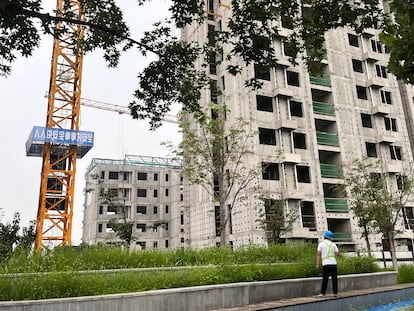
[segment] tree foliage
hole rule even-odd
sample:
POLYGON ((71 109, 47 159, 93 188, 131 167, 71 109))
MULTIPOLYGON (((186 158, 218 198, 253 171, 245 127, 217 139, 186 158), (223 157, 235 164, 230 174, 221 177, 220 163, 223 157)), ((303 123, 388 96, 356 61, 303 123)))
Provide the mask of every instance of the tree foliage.
MULTIPOLYGON (((230 115, 229 111, 211 103, 210 108, 212 117, 208 114, 199 114, 196 120, 196 129, 192 122, 182 122, 180 126, 183 134, 183 140, 178 148, 169 145, 170 150, 174 153, 175 157, 183 159, 183 172, 190 184, 199 184, 211 195, 214 205, 220 207, 220 237, 222 246, 227 245, 229 232, 228 223, 232 210, 236 209, 241 199, 246 198, 245 190, 252 186, 252 182, 258 177, 260 170, 257 166, 249 167, 246 162, 246 156, 249 152, 249 141, 257 134, 250 129, 250 124, 241 118, 236 118, 233 122, 225 119, 225 115, 230 115)), ((185 120, 189 115, 184 113, 181 119, 185 120)))
MULTIPOLYGON (((59 37, 65 31, 67 26, 61 28, 57 27, 57 23, 78 24, 84 24, 88 29, 87 34, 83 41, 83 47, 86 52, 99 48, 104 49, 104 57, 110 66, 117 66, 121 51, 129 47, 131 40, 128 40, 129 30, 124 21, 122 13, 114 0, 93 1, 89 0, 83 0, 79 2, 83 7, 88 19, 82 22, 73 13, 70 8, 71 3, 68 1, 64 1, 64 6, 60 12, 55 10, 54 14, 43 11, 43 1, 39 0, 5 0, 0 3, 0 32, 1 36, 0 47, 0 74, 7 75, 11 72, 11 63, 16 59, 17 55, 28 56, 32 55, 33 51, 40 45, 41 33, 52 36, 59 37)), ((77 37, 72 39, 76 41, 77 37)))
POLYGON ((21 227, 20 222, 20 213, 15 213, 11 222, 0 223, 0 262, 6 258, 13 252, 16 247, 27 249, 31 248, 34 242, 36 234, 35 233, 35 222, 33 221, 30 222, 28 227, 21 227))
POLYGON ((345 184, 340 186, 341 190, 345 193, 349 190, 349 198, 348 200, 350 208, 358 219, 358 226, 363 230, 361 235, 366 242, 368 254, 371 255, 371 247, 369 237, 374 230, 375 226, 374 211, 376 207, 377 200, 381 195, 383 185, 382 184, 382 180, 378 174, 373 174, 372 172, 376 165, 362 161, 357 161, 350 166, 348 173, 344 176, 345 184))
POLYGON ((397 269, 397 263, 395 243, 395 237, 400 231, 399 226, 402 221, 404 207, 412 192, 414 179, 407 175, 401 175, 397 176, 384 173, 381 169, 381 163, 371 163, 367 160, 363 160, 355 162, 349 166, 344 179, 346 188, 349 193, 350 206, 358 220, 358 224, 363 230, 362 234, 367 243, 368 251, 370 248, 368 236, 373 229, 382 234, 384 239, 389 245, 394 268, 397 269))
POLYGON ((390 3, 391 10, 396 23, 391 23, 387 24, 380 38, 383 40, 390 54, 390 60, 388 66, 388 70, 407 83, 414 84, 414 52, 414 40, 412 40, 414 33, 414 5, 413 1, 401 0, 395 0, 390 3))
MULTIPOLYGON (((389 70, 405 81, 412 84, 414 78, 413 61, 413 15, 414 5, 412 1, 396 0, 390 4, 392 18, 378 9, 380 0, 360 0, 356 1, 342 0, 302 0, 300 6, 298 1, 284 0, 229 0, 232 14, 225 30, 215 30, 214 41, 200 46, 195 42, 182 42, 171 33, 171 24, 181 27, 194 23, 199 23, 207 18, 205 0, 172 0, 169 8, 173 20, 159 21, 138 40, 133 39, 120 9, 115 0, 104 0, 100 1, 84 0, 79 1, 85 9, 87 20, 79 22, 69 9, 70 2, 65 0, 66 7, 56 16, 44 11, 41 0, 3 0, 0 4, 0 74, 7 75, 11 73, 11 65, 18 55, 30 56, 39 45, 42 33, 58 37, 60 34, 56 24, 63 21, 64 25, 82 23, 87 29, 83 44, 86 52, 99 48, 104 50, 104 56, 110 66, 117 66, 121 52, 134 46, 145 56, 152 54, 157 57, 138 76, 138 85, 134 95, 135 99, 130 103, 131 113, 134 118, 149 118, 153 128, 159 126, 162 118, 174 103, 182 103, 184 111, 199 112, 198 102, 202 89, 209 85, 205 70, 208 66, 208 55, 222 55, 229 72, 235 75, 239 74, 245 64, 257 63, 263 71, 276 65, 276 59, 270 44, 275 37, 281 39, 290 51, 292 64, 298 55, 304 58, 309 70, 314 73, 321 73, 321 63, 324 53, 324 32, 340 27, 348 27, 360 33, 366 28, 371 27, 383 30, 382 38, 391 54, 389 70), (281 29, 279 21, 280 16, 285 26, 295 29, 289 36, 283 37, 279 35, 281 29), (199 70, 194 67, 195 60, 205 63, 199 70), (223 45, 228 47, 223 54, 223 45), (241 67, 240 60, 244 63, 241 67)), ((260 87, 260 82, 254 79, 245 80, 247 86, 255 88, 260 87)), ((137 0, 137 6, 144 5, 152 0, 137 0)))
POLYGON ((259 214, 260 219, 258 220, 261 226, 266 233, 268 244, 279 244, 284 242, 283 238, 287 233, 291 231, 298 215, 297 211, 292 210, 288 211, 285 207, 286 200, 281 199, 277 200, 266 198, 261 198, 264 205, 260 215, 259 214))
POLYGON ((136 238, 133 231, 134 225, 134 221, 130 220, 128 216, 128 208, 129 207, 125 206, 123 199, 119 198, 117 189, 110 189, 101 193, 100 198, 101 203, 107 205, 107 208, 115 212, 116 216, 109 221, 108 224, 119 238, 123 241, 128 248, 129 248, 131 244, 136 238))

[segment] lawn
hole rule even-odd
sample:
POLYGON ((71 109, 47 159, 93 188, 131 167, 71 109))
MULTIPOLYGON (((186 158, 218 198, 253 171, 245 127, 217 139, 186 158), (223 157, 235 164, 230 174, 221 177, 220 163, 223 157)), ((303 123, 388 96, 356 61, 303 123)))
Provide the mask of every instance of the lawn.
MULTIPOLYGON (((72 247, 60 248, 48 253, 35 252, 29 253, 21 251, 14 254, 0 265, 0 300, 5 301, 16 300, 58 298, 144 291, 158 289, 241 282, 275 280, 319 276, 321 271, 315 268, 315 245, 299 244, 278 245, 267 247, 251 247, 235 250, 221 248, 173 250, 167 251, 145 251, 131 252, 117 248, 99 247, 72 247)), ((339 257, 338 262, 339 274, 367 273, 380 271, 373 259, 368 257, 339 257)), ((414 275, 411 270, 410 275, 414 275)))

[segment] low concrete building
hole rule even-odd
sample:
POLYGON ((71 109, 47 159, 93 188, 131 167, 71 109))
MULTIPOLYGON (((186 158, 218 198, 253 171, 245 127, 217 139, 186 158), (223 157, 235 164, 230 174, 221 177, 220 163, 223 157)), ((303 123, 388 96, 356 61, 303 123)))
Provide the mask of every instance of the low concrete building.
POLYGON ((94 158, 89 166, 85 175, 86 181, 84 209, 83 232, 82 242, 89 245, 104 244, 122 244, 122 240, 116 235, 110 225, 110 220, 115 219, 120 222, 133 222, 132 244, 130 248, 141 249, 163 249, 185 247, 188 243, 188 230, 184 229, 189 225, 184 213, 184 208, 181 166, 179 162, 166 158, 126 155, 124 159, 100 159, 94 158), (110 204, 105 203, 104 196, 109 190, 116 194, 117 201, 126 211, 124 220, 122 213, 110 204))

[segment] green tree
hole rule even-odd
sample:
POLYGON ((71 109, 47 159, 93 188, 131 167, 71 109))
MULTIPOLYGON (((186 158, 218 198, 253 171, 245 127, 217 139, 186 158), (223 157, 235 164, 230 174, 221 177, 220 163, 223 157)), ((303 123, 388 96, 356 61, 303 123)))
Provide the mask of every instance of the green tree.
POLYGON ((33 221, 30 221, 28 226, 22 228, 21 233, 19 240, 18 247, 20 248, 27 249, 31 249, 35 240, 36 236, 36 232, 35 227, 36 229, 36 224, 35 220, 31 220, 33 221))
MULTIPOLYGON (((193 122, 182 122, 180 126, 183 137, 181 144, 176 148, 169 144, 170 149, 177 158, 183 159, 183 172, 190 184, 199 184, 211 195, 214 206, 219 206, 220 238, 220 246, 228 245, 229 230, 228 223, 232 213, 240 202, 247 195, 246 191, 250 191, 253 183, 260 173, 260 167, 249 167, 246 162, 246 156, 249 152, 249 143, 257 134, 251 130, 248 122, 240 118, 236 118, 233 122, 225 119, 225 113, 228 117, 230 112, 216 105, 210 104, 211 116, 207 114, 199 114, 194 127, 193 122)), ((187 114, 183 114, 182 120, 191 117, 187 114)))
POLYGON ((287 233, 292 231, 293 225, 297 217, 297 211, 288 211, 285 207, 286 200, 280 199, 278 200, 266 198, 262 198, 263 208, 259 216, 260 217, 259 222, 261 226, 266 233, 267 239, 269 244, 279 244, 284 242, 283 237, 287 233))
POLYGON ((0 253, 2 261, 6 257, 13 252, 13 247, 17 244, 19 240, 20 220, 20 214, 15 212, 12 222, 8 222, 4 224, 0 222, 0 253))
POLYGON ((109 221, 108 224, 119 238, 123 241, 128 248, 129 249, 131 245, 132 241, 136 240, 136 237, 134 237, 133 226, 134 228, 134 222, 128 217, 129 207, 125 206, 124 200, 121 199, 118 195, 118 189, 111 189, 102 192, 100 196, 101 203, 107 205, 108 210, 115 211, 116 216, 109 221))
POLYGON ((361 236, 365 241, 367 248, 368 254, 371 255, 371 246, 369 238, 374 229, 374 218, 373 211, 375 210, 377 198, 381 197, 382 185, 381 180, 377 174, 373 174, 372 171, 378 165, 364 161, 357 161, 348 167, 348 173, 344 176, 345 184, 339 187, 341 191, 346 193, 347 189, 349 193, 349 198, 348 200, 350 208, 358 219, 358 225, 362 230, 361 236))
POLYGON ((382 197, 378 199, 378 205, 373 214, 374 216, 376 226, 383 235, 384 239, 388 242, 390 249, 394 270, 398 269, 396 253, 395 238, 400 231, 397 226, 398 222, 403 218, 403 210, 408 199, 413 189, 413 178, 406 176, 402 176, 397 188, 393 185, 391 183, 390 177, 382 175, 380 184, 382 184, 382 197))
POLYGON ((28 227, 21 227, 20 220, 20 213, 15 213, 12 222, 0 223, 0 262, 6 258, 13 252, 15 247, 30 249, 34 242, 36 234, 35 233, 35 222, 33 221, 30 222, 28 227))
POLYGON ((414 33, 414 4, 412 1, 400 0, 395 0, 389 3, 395 22, 393 23, 388 23, 384 28, 380 38, 385 44, 390 54, 390 60, 388 66, 388 70, 393 73, 402 80, 407 83, 414 84, 414 55, 408 51, 414 51, 414 40, 412 40, 414 33))
MULTIPOLYGON (((181 28, 191 23, 197 23, 207 18, 205 0, 172 0, 170 8, 172 19, 155 23, 153 28, 145 32, 143 37, 137 41, 131 38, 129 29, 115 0, 94 1, 90 0, 79 0, 85 9, 87 20, 81 22, 68 10, 70 1, 65 1, 65 7, 58 17, 43 11, 41 0, 3 0, 0 4, 0 73, 6 75, 10 73, 12 63, 18 55, 30 56, 40 43, 41 33, 59 37, 60 33, 56 29, 56 23, 61 22, 68 24, 83 24, 87 29, 87 34, 83 42, 86 53, 100 47, 109 66, 117 66, 121 52, 133 47, 137 49, 145 56, 152 54, 157 57, 138 75, 139 80, 137 89, 134 93, 135 99, 130 103, 131 115, 137 119, 149 118, 153 127, 159 126, 162 118, 169 111, 172 104, 181 103, 185 112, 198 112, 201 90, 209 85, 209 80, 205 72, 212 55, 223 55, 223 59, 228 63, 227 70, 234 75, 241 73, 243 66, 238 65, 241 60, 245 64, 257 64, 261 70, 267 70, 277 64, 271 45, 272 38, 280 38, 288 48, 292 56, 291 61, 300 53, 308 65, 309 70, 314 73, 321 72, 321 59, 324 54, 323 41, 325 31, 341 27, 349 27, 360 33, 367 28, 376 28, 383 31, 383 39, 391 55, 389 70, 405 81, 412 83, 414 77, 412 52, 413 48, 413 15, 414 5, 412 1, 394 0, 390 5, 392 18, 379 9, 380 0, 361 0, 357 1, 341 0, 304 0, 300 2, 288 0, 230 0, 232 15, 225 30, 216 30, 212 40, 208 43, 200 46, 195 42, 188 43, 175 37, 171 32, 172 23, 181 28), (279 20, 280 16, 285 26, 295 28, 292 34, 285 38, 279 35, 279 20), (205 63, 200 70, 195 69, 194 64, 197 59, 205 63), (223 45, 228 47, 224 54, 223 45), (35 27, 39 21, 41 27, 35 27)), ((260 87, 260 82, 253 79, 246 81, 246 85, 255 88, 260 87)), ((137 0, 138 6, 146 4, 152 0, 137 0)))
POLYGON ((382 172, 380 162, 373 164, 366 159, 361 161, 357 161, 349 166, 344 178, 346 188, 349 193, 351 207, 359 221, 359 225, 363 230, 362 234, 365 239, 370 252, 369 235, 373 228, 381 233, 389 245, 394 269, 398 268, 396 255, 395 238, 400 231, 398 228, 398 222, 403 218, 403 209, 413 189, 413 179, 406 175, 395 179, 396 177, 382 172))

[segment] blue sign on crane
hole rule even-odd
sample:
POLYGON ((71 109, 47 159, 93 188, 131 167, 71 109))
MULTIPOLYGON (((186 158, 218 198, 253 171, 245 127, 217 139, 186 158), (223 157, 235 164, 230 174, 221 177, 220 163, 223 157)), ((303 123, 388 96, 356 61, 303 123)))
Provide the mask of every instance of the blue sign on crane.
POLYGON ((28 139, 26 143, 26 152, 27 156, 42 156, 43 148, 43 143, 48 143, 64 145, 78 145, 78 157, 82 158, 93 146, 94 142, 94 132, 88 131, 78 131, 69 129, 55 128, 50 128, 44 127, 34 126, 28 139))

